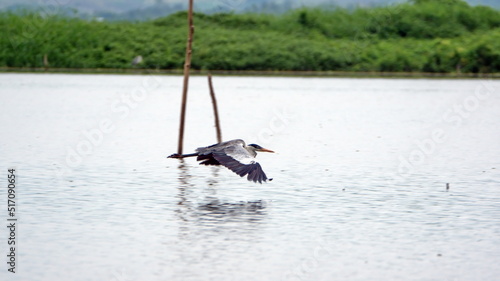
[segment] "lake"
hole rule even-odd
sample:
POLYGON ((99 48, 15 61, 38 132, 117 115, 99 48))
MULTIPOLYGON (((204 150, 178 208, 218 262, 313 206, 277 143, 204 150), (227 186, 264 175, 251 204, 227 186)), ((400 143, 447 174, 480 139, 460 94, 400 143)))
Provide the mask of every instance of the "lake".
MULTIPOLYGON (((165 158, 177 150, 182 77, 145 75, 9 74, 0 74, 0 166, 3 171, 3 186, 8 187, 8 169, 15 168, 16 240, 15 273, 9 272, 8 188, 1 188, 0 241, 4 263, 0 270, 0 280, 13 280, 295 280, 498 280, 500 256, 500 80, 312 78, 271 77, 213 77, 219 107, 223 140, 240 139, 271 149, 277 153, 260 153, 257 157, 267 175, 275 180, 261 184, 250 182, 224 168, 200 166, 193 157, 182 160, 165 158)), ((190 79, 184 146, 185 154, 216 142, 213 113, 206 77, 195 76, 190 79)))

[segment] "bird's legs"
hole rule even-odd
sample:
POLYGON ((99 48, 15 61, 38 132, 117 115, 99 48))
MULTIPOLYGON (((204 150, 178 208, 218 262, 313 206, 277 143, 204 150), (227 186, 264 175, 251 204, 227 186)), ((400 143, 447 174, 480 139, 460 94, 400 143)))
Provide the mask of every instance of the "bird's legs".
POLYGON ((198 153, 186 154, 181 154, 183 155, 176 153, 175 153, 171 155, 166 158, 177 158, 179 159, 187 157, 191 157, 198 156, 198 153))

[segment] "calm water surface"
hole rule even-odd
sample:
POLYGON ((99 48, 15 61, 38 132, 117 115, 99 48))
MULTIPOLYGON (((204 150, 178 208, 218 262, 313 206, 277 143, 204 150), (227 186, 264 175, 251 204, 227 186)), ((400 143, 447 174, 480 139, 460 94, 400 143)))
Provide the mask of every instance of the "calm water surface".
MULTIPOLYGON (((5 262, 0 269, 0 280, 358 280, 498 280, 500 253, 500 81, 466 80, 215 77, 214 82, 219 104, 224 140, 241 138, 279 152, 275 154, 260 153, 258 158, 267 174, 274 181, 262 185, 251 183, 222 168, 199 166, 194 159, 177 160, 164 158, 177 150, 177 135, 182 77, 168 76, 21 74, 0 74, 0 166, 6 179, 6 168, 15 167, 17 175, 18 255, 17 274, 8 273, 5 262)), ((186 152, 216 142, 206 77, 191 77, 184 148, 186 152)), ((6 192, 4 187, 0 192, 2 225, 7 225, 6 192)), ((7 255, 7 228, 0 229, 1 256, 7 255)))

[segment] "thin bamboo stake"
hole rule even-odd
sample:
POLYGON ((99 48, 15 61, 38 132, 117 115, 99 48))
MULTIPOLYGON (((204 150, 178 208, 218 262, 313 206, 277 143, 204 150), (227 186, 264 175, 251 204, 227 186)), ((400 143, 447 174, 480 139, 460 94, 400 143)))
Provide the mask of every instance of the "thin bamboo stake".
POLYGON ((183 146, 184 128, 186 108, 187 94, 188 90, 189 72, 191 64, 192 47, 193 35, 194 31, 193 18, 193 0, 189 0, 188 19, 188 37, 186 49, 186 54, 184 68, 184 76, 182 98, 181 108, 180 123, 179 133, 178 148, 178 154, 182 156, 183 146))
POLYGON ((214 90, 213 87, 212 81, 212 77, 210 73, 208 73, 208 81, 210 90, 210 94, 212 101, 215 119, 215 123, 217 138, 218 143, 221 143, 222 141, 221 131, 220 126, 218 110, 217 103, 214 90))

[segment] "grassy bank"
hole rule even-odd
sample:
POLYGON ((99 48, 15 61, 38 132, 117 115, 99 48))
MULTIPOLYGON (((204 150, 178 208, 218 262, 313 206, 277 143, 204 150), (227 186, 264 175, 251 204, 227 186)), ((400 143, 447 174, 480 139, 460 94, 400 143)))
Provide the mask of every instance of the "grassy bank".
MULTIPOLYGON (((351 11, 339 9, 335 10, 301 9, 281 15, 243 14, 195 14, 195 38, 193 48, 192 68, 196 70, 279 71, 412 72, 439 73, 500 73, 500 11, 485 7, 471 7, 461 1, 451 0, 432 1, 420 0, 412 3, 380 8, 362 9, 351 11)), ((120 69, 130 68, 132 59, 139 54, 145 59, 137 68, 151 69, 182 69, 187 31, 185 13, 181 12, 167 17, 145 22, 107 22, 89 21, 52 15, 30 13, 20 14, 0 13, 0 68, 29 68, 44 67, 44 55, 52 68, 109 68, 120 69)))

